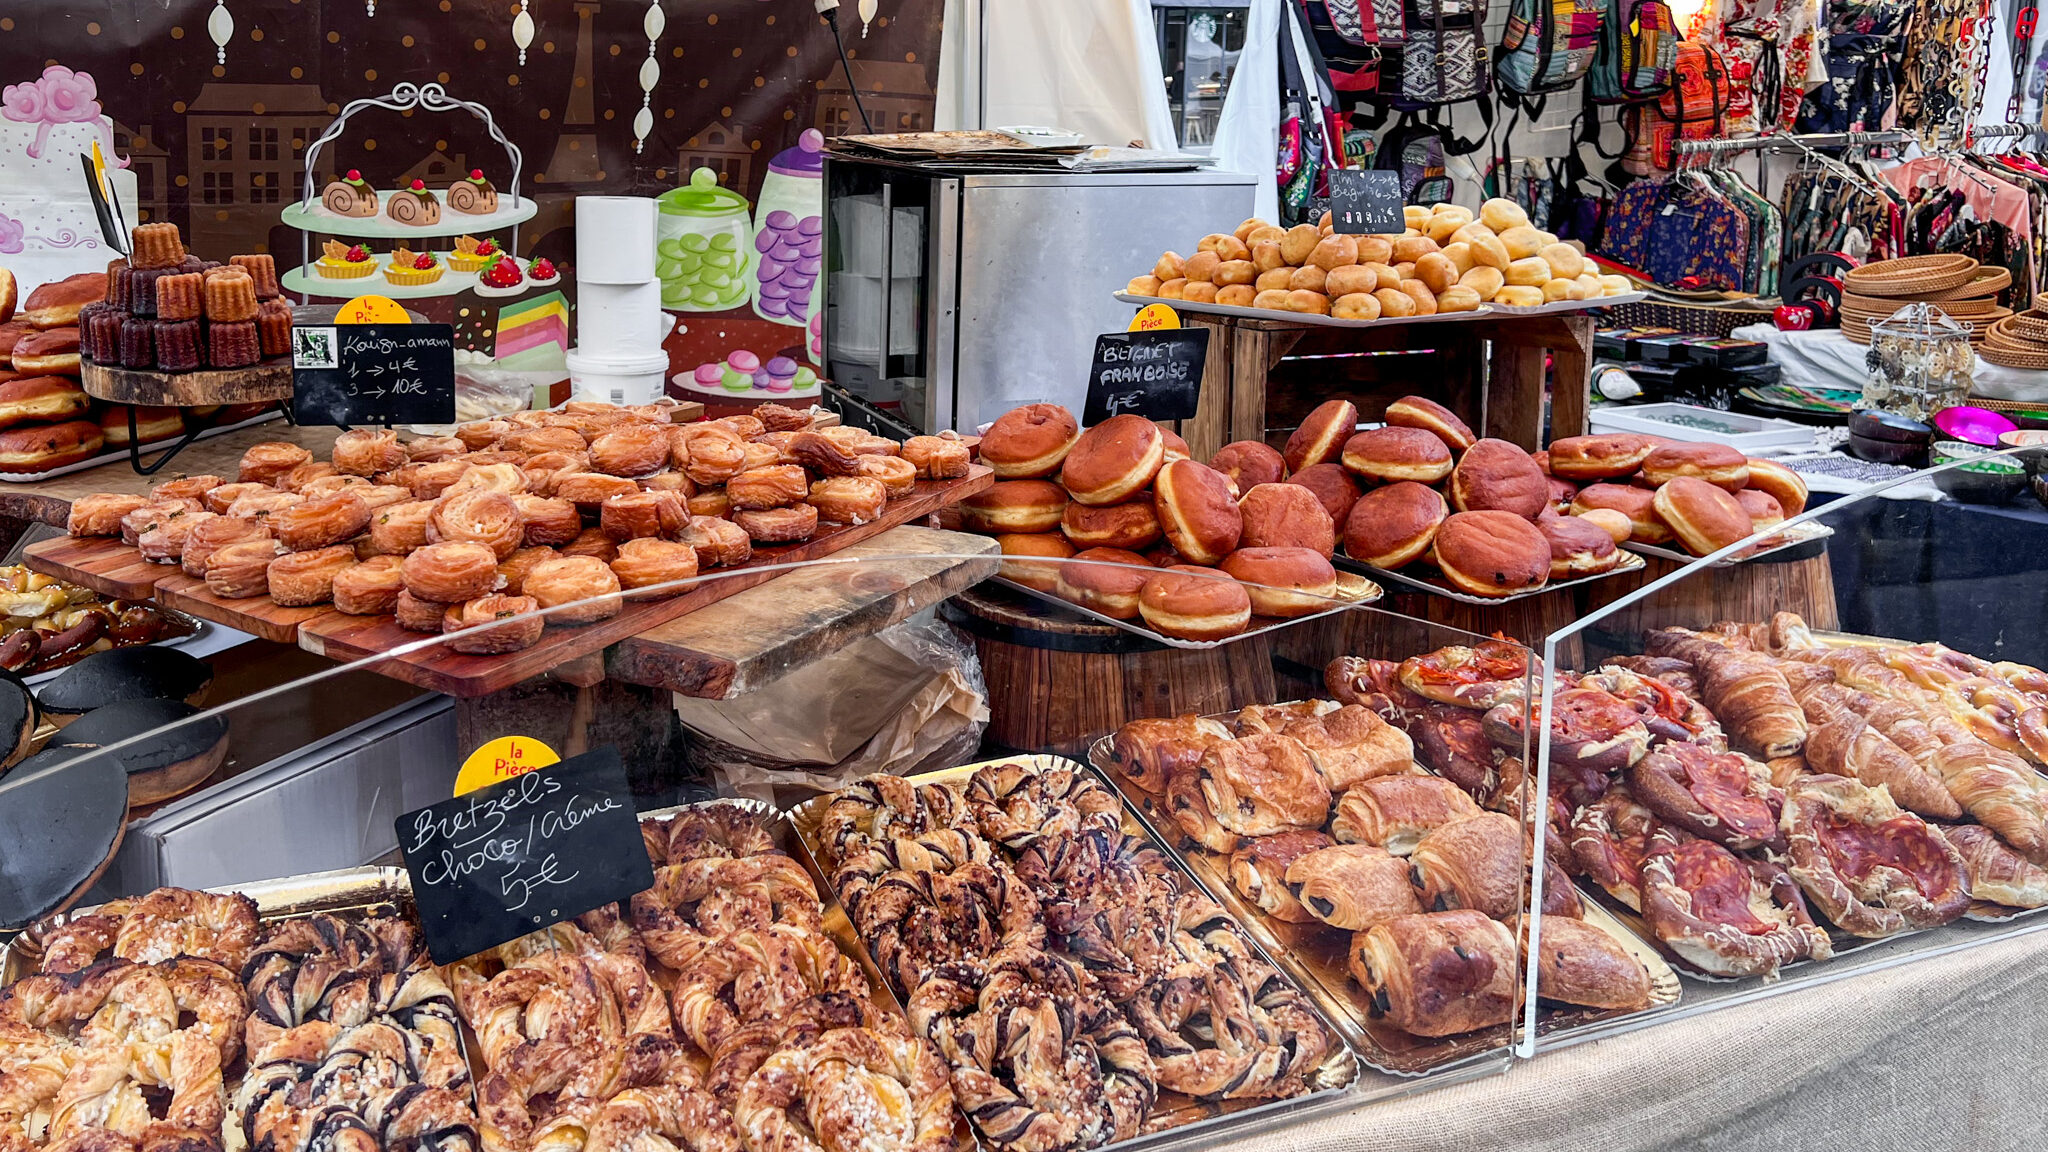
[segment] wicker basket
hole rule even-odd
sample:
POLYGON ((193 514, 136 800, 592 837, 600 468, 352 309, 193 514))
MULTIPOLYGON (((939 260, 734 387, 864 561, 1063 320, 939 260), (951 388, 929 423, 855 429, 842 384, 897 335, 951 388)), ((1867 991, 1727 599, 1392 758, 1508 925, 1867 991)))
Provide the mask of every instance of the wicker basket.
POLYGON ((1722 305, 1703 305, 1644 300, 1615 306, 1606 310, 1616 326, 1668 328, 1690 335, 1725 338, 1736 328, 1751 324, 1772 322, 1772 311, 1722 305))
POLYGON ((1845 288, 1859 295, 1901 298, 1923 298, 1929 293, 1959 289, 1970 283, 1979 268, 1978 262, 1970 257, 1958 254, 1933 254, 1870 263, 1848 271, 1844 277, 1845 288))
POLYGON ((2010 271, 2003 267, 1979 266, 1969 281, 1957 288, 1921 293, 1920 299, 1932 301, 1967 300, 1993 297, 2011 286, 2012 278, 2010 271))

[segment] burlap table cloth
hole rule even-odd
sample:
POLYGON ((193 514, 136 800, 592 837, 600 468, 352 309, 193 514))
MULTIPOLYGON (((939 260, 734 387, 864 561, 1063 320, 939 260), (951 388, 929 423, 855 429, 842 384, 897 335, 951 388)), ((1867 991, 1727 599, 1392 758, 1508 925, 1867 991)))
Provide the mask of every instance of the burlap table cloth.
POLYGON ((1619 1152, 1641 1149, 1854 1149, 1858 1152, 1928 1152, 1935 1149, 2039 1148, 2048 1131, 2048 932, 2035 931, 1964 951, 1852 977, 1545 1055, 1485 1079, 1377 1102, 1246 1140, 1231 1152, 1498 1152, 1502 1149, 1619 1152))

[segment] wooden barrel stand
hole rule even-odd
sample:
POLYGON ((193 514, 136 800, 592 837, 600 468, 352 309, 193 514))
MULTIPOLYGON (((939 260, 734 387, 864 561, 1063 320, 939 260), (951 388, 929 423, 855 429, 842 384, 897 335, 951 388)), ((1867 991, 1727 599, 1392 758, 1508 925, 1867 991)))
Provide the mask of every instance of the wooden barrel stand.
POLYGON ((984 583, 955 596, 942 607, 946 618, 973 638, 987 684, 991 716, 984 739, 1005 749, 1079 756, 1097 739, 1132 719, 1226 712, 1278 699, 1272 642, 1264 635, 1209 649, 1179 649, 1153 642, 995 584, 984 583))

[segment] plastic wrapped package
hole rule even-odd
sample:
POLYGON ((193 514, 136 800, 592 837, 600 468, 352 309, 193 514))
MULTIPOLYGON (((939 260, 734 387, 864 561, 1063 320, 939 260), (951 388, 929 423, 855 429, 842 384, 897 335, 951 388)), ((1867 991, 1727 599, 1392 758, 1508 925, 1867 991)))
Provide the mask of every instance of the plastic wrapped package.
MULTIPOLYGON (((456 420, 462 422, 490 419, 532 407, 537 389, 552 384, 563 377, 566 373, 510 371, 499 367, 489 355, 459 351, 455 354, 456 376, 456 420)), ((447 435, 453 426, 413 425, 408 430, 420 435, 447 435)))
POLYGON ((876 773, 910 774, 927 765, 956 763, 973 756, 988 718, 986 685, 973 647, 928 612, 913 617, 730 701, 675 697, 678 720, 688 729, 689 766, 712 776, 722 794, 792 802, 876 773))

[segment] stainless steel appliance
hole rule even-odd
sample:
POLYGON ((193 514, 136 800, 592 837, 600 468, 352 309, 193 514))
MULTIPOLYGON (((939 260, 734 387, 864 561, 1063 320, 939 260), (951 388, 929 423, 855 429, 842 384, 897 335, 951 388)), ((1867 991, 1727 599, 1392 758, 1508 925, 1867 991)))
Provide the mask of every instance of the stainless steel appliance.
POLYGON ((828 375, 835 383, 918 430, 971 429, 1022 403, 1053 402, 1081 411, 1095 335, 1125 329, 1133 310, 1111 296, 1169 249, 1189 253, 1206 232, 1232 228, 1252 211, 1253 176, 1221 172, 1103 173, 1005 169, 991 161, 916 163, 827 155, 826 170, 824 344, 828 375))

